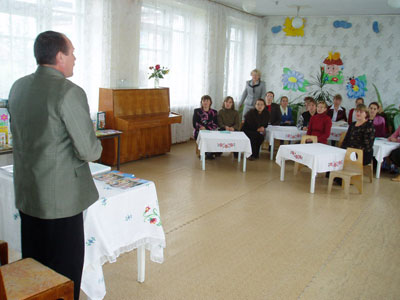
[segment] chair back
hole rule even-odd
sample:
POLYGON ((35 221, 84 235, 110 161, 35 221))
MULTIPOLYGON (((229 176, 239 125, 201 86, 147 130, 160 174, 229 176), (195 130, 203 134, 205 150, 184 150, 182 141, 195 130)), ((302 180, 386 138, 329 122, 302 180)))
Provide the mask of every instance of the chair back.
POLYGON ((347 148, 345 156, 343 169, 355 171, 359 172, 363 175, 363 150, 349 147, 350 148, 347 148), (354 160, 352 158, 352 153, 355 153, 355 157, 356 156, 354 160))
POLYGON ((340 138, 338 142, 338 147, 340 148, 342 145, 345 137, 347 133, 348 132, 342 132, 340 138))
POLYGON ((301 139, 301 144, 305 144, 308 139, 311 139, 312 141, 312 143, 317 143, 318 141, 318 140, 317 136, 309 135, 303 135, 301 139))

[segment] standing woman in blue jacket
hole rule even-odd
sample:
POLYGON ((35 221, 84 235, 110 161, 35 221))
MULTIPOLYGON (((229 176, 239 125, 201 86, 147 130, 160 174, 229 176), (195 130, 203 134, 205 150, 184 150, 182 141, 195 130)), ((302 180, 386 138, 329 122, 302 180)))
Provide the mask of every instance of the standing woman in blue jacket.
POLYGON ((257 99, 264 99, 266 92, 266 86, 264 81, 261 81, 261 72, 257 69, 253 69, 250 74, 253 79, 246 81, 246 85, 244 90, 240 101, 239 108, 244 104, 242 116, 244 117, 248 111, 254 108, 257 99))

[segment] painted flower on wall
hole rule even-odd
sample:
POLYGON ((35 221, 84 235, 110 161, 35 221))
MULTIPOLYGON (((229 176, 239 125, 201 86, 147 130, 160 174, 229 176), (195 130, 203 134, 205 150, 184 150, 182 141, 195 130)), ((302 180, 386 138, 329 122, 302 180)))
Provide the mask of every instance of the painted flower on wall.
POLYGON ((366 75, 361 75, 363 76, 355 77, 351 77, 346 85, 347 93, 348 98, 353 99, 355 99, 360 97, 364 97, 367 90, 366 85, 367 87, 367 82, 366 75))
POLYGON ((304 79, 304 75, 303 74, 299 72, 294 70, 290 70, 289 68, 284 68, 283 71, 282 79, 283 87, 284 90, 288 90, 306 92, 306 88, 309 84, 309 82, 308 81, 304 79))

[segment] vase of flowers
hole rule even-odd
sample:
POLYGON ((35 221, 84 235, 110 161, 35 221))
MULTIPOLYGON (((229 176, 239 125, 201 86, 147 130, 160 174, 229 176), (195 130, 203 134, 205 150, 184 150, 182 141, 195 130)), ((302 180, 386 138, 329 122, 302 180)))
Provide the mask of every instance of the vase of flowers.
POLYGON ((162 67, 158 64, 154 66, 150 66, 149 69, 150 69, 152 73, 150 74, 149 79, 154 78, 154 87, 157 88, 159 87, 159 80, 160 78, 163 79, 165 75, 169 73, 169 69, 165 67, 162 67))

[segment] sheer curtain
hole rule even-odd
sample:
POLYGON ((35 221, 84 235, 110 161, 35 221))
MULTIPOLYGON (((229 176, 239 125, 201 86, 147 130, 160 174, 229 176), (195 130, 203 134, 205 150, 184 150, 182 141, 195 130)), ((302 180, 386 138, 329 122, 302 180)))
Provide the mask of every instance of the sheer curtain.
POLYGON ((183 115, 182 124, 172 125, 172 138, 174 143, 188 140, 192 135, 192 117, 193 109, 199 106, 201 95, 208 94, 213 98, 213 108, 220 109, 224 96, 231 95, 237 102, 251 69, 255 67, 258 30, 260 19, 207 0, 36 0, 0 0, 0 63, 2 67, 0 74, 0 98, 7 98, 12 84, 19 77, 35 72, 36 65, 33 55, 33 42, 38 33, 47 30, 55 30, 65 33, 73 42, 77 59, 72 80, 86 90, 91 112, 98 111, 98 87, 120 87, 153 86, 153 81, 148 79, 150 66, 157 64, 170 68, 170 72, 159 84, 170 88, 171 110, 183 115))
POLYGON ((33 44, 36 37, 41 31, 52 30, 64 33, 70 38, 75 48, 75 54, 77 58, 73 75, 70 79, 85 89, 87 93, 90 108, 92 112, 98 111, 98 87, 109 79, 104 73, 106 64, 107 50, 102 46, 107 44, 109 30, 107 30, 109 22, 105 21, 109 5, 106 1, 96 0, 56 0, 52 1, 38 0, 1 0, 0 5, 0 63, 2 67, 0 74, 0 97, 7 99, 10 88, 14 81, 23 76, 34 72, 37 66, 33 54, 33 44))
POLYGON ((208 94, 213 98, 213 108, 220 110, 224 95, 233 95, 237 100, 248 74, 255 66, 256 59, 257 31, 259 20, 228 8, 209 1, 185 1, 143 0, 141 8, 140 40, 138 81, 140 86, 153 86, 153 80, 148 80, 150 66, 157 64, 170 68, 170 73, 161 80, 161 86, 169 86, 170 92, 171 110, 183 115, 182 124, 172 125, 172 138, 174 143, 188 140, 192 135, 192 119, 193 109, 199 106, 201 95, 208 94), (240 33, 240 38, 232 41, 231 37, 234 30, 240 33))

